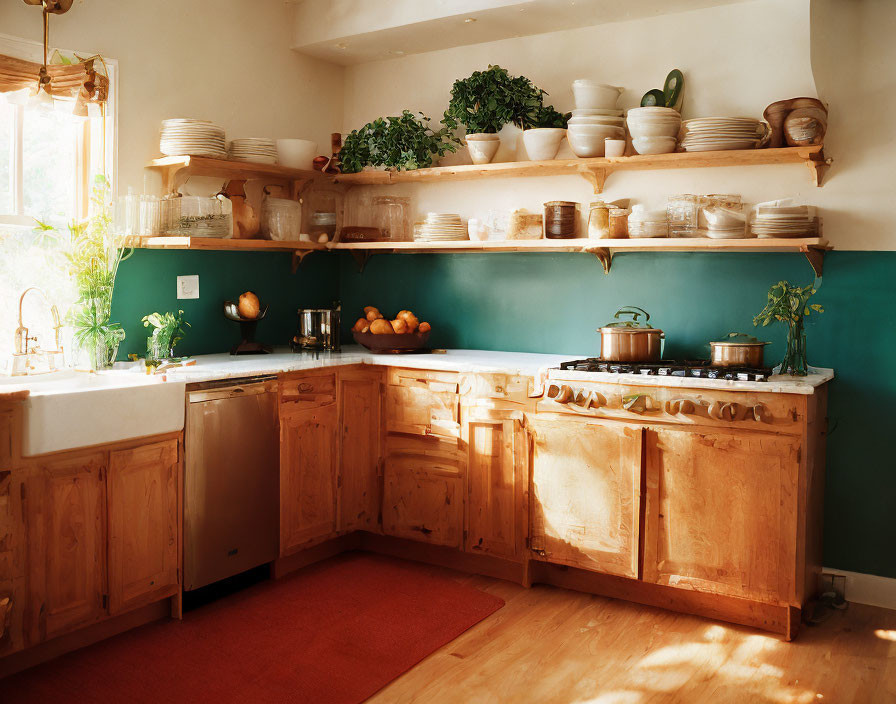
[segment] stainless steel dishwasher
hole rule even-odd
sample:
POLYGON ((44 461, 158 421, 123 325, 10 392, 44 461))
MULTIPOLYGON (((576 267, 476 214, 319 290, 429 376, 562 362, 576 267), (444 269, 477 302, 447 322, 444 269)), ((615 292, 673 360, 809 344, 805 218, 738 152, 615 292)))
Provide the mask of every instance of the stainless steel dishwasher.
POLYGON ((188 386, 185 443, 184 522, 184 590, 192 590, 274 560, 279 553, 279 443, 276 377, 264 376, 197 384, 188 386))

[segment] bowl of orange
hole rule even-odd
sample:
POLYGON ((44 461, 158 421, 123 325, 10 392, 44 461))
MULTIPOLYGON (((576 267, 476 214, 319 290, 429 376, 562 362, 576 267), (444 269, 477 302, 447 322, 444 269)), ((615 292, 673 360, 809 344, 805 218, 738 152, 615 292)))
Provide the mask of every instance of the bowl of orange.
POLYGON ((356 342, 372 352, 385 354, 418 353, 430 351, 427 345, 431 327, 428 322, 421 322, 411 310, 402 310, 391 320, 384 317, 376 307, 366 306, 362 317, 358 318, 352 328, 353 337, 356 342))

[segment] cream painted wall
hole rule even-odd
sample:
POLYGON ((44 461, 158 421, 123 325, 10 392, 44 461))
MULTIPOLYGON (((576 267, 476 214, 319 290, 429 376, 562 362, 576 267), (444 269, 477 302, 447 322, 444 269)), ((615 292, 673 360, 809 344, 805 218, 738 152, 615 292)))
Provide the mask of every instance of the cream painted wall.
MULTIPOLYGON (((838 1, 758 0, 746 3, 508 40, 347 67, 343 131, 350 131, 378 115, 395 114, 404 108, 422 110, 437 120, 446 106, 453 81, 493 62, 527 76, 550 93, 548 100, 561 110, 572 109, 571 81, 584 76, 627 87, 619 106, 633 108, 647 89, 661 86, 668 69, 680 67, 687 76, 683 116, 746 115, 760 117, 765 106, 776 100, 816 93, 816 70, 824 99, 832 103, 828 152, 836 161, 823 188, 812 187, 803 165, 613 174, 603 195, 610 200, 626 197, 659 206, 673 193, 740 193, 748 203, 789 196, 820 207, 825 223, 825 235, 839 249, 896 249, 896 237, 890 225, 893 182, 883 170, 896 158, 896 146, 868 140, 869 128, 885 134, 896 104, 892 87, 895 53, 890 41, 896 4, 881 0, 838 1), (854 61, 859 81, 834 73, 854 61), (811 61, 813 43, 830 52, 828 59, 811 61), (861 32, 863 50, 854 58, 855 32, 861 32), (861 21, 843 22, 842 13, 861 21)), ((526 207, 537 213, 544 201, 561 197, 586 203, 594 197, 584 180, 573 178, 491 180, 485 189, 481 183, 404 186, 418 211, 447 210, 468 217, 482 216, 488 209, 526 207)))
MULTIPOLYGON (((343 98, 343 68, 291 52, 291 8, 281 0, 81 0, 64 16, 50 18, 51 45, 82 51, 96 52, 119 61, 119 140, 118 183, 120 192, 130 186, 143 189, 145 162, 158 155, 158 134, 161 119, 185 116, 213 120, 224 126, 229 137, 242 136, 297 137, 315 139, 325 151, 329 146, 329 135, 341 122, 343 98)), ((18 0, 4 0, 0 5, 0 33, 41 40, 41 11, 18 0)))

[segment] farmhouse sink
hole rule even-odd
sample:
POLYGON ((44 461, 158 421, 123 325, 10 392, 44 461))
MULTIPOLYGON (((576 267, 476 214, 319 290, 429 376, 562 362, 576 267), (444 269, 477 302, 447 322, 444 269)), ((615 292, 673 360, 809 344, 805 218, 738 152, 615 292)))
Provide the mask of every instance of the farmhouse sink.
POLYGON ((173 381, 169 382, 132 371, 113 370, 95 373, 65 370, 57 372, 33 376, 0 378, 0 392, 27 389, 31 392, 24 404, 24 423, 21 454, 29 456, 182 430, 184 421, 185 382, 173 381))

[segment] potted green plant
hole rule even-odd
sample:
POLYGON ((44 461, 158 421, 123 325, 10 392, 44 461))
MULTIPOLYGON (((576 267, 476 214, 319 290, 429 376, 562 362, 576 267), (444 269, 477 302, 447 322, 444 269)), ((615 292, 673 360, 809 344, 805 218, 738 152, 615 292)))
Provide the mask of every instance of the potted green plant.
MULTIPOLYGON (((78 348, 87 355, 90 368, 96 370, 110 367, 116 358, 119 345, 126 335, 120 324, 110 321, 112 297, 119 264, 133 253, 133 249, 122 249, 118 247, 111 229, 110 189, 105 177, 97 175, 90 200, 91 215, 83 221, 73 222, 68 226, 69 244, 65 256, 79 297, 67 316, 73 327, 73 339, 78 348)), ((53 230, 52 226, 38 222, 39 230, 53 230)))
POLYGON ((488 163, 493 159, 500 143, 497 133, 507 124, 514 124, 522 130, 534 127, 558 127, 558 124, 542 124, 549 114, 553 117, 564 117, 543 103, 546 92, 535 86, 530 79, 524 76, 511 76, 507 70, 497 65, 489 65, 487 70, 474 72, 468 78, 456 80, 451 89, 451 98, 442 121, 450 130, 455 130, 462 124, 467 132, 465 138, 473 164, 488 163))
POLYGON ((145 328, 153 327, 151 334, 147 339, 147 361, 151 362, 174 357, 174 349, 176 345, 186 334, 183 326, 191 327, 189 323, 183 320, 184 310, 178 310, 176 314, 171 312, 161 313, 156 312, 143 317, 142 321, 145 328))
POLYGON ((571 114, 561 114, 551 106, 541 106, 529 116, 523 125, 523 143, 529 159, 534 161, 549 160, 555 158, 561 144, 566 135, 567 124, 571 114))
POLYGON ((766 326, 775 321, 787 323, 788 328, 786 352, 778 373, 799 376, 807 375, 808 369, 804 320, 813 311, 820 313, 824 311, 821 305, 807 303, 816 290, 812 285, 801 287, 792 285, 786 281, 780 281, 771 287, 768 293, 768 301, 765 307, 753 320, 754 326, 766 326))
POLYGON ((383 167, 396 170, 408 170, 432 166, 435 158, 456 150, 458 142, 446 127, 435 132, 429 125, 430 118, 420 112, 419 117, 405 109, 400 116, 381 117, 350 133, 346 138, 339 155, 343 172, 349 173, 359 172, 366 167, 383 167))

